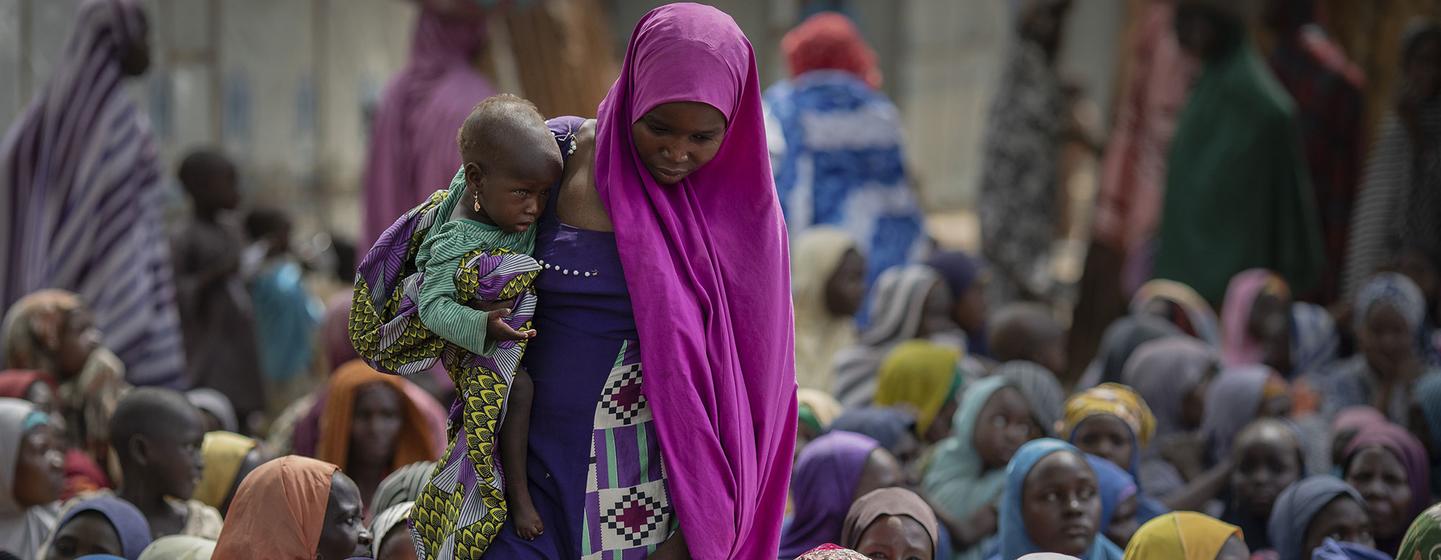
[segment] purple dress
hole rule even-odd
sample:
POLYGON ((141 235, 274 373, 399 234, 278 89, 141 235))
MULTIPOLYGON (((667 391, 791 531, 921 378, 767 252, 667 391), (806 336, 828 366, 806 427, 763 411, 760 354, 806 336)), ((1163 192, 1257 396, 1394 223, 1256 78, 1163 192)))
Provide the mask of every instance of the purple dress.
MULTIPOLYGON (((486 552, 486 558, 575 558, 620 559, 645 558, 674 531, 676 523, 665 481, 654 422, 641 391, 640 352, 631 304, 613 233, 580 229, 560 222, 555 210, 559 192, 554 192, 539 225, 534 256, 543 268, 535 283, 539 301, 533 324, 538 333, 522 360, 535 385, 531 419, 527 471, 530 493, 544 523, 544 535, 530 542, 520 538, 508 521, 486 552)), ((567 155, 574 151, 573 133, 585 121, 574 116, 549 121, 567 155)))

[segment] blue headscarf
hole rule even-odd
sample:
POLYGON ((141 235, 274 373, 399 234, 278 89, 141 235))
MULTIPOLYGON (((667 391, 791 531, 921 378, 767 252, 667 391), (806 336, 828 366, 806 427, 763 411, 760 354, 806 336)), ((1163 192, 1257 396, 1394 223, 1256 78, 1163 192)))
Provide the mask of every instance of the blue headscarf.
POLYGON ((94 512, 104 516, 115 531, 121 545, 123 558, 127 560, 137 560, 144 549, 150 545, 152 540, 150 527, 146 518, 136 507, 128 502, 113 496, 106 495, 79 502, 71 507, 56 526, 56 534, 67 524, 80 514, 94 512))
MULTIPOLYGON (((1047 438, 1029 441, 1019 449, 1006 469, 1005 491, 1001 501, 999 526, 1000 558, 1017 558, 1031 553, 1042 552, 1031 540, 1027 532, 1021 509, 1022 496, 1025 479, 1034 466, 1044 458, 1056 452, 1068 452, 1084 456, 1077 448, 1060 440, 1047 438)), ((1098 531, 1090 549, 1081 556, 1081 560, 1121 560, 1123 553, 1117 546, 1111 543, 1098 531)))
POLYGON ((1132 475, 1108 460, 1087 453, 1085 457, 1097 477, 1102 506, 1101 517, 1098 532, 1104 535, 1108 529, 1117 508, 1122 501, 1137 494, 1137 485, 1135 479, 1132 475))
POLYGON ((1329 475, 1317 475, 1302 479, 1288 486, 1275 501, 1268 525, 1268 533, 1270 541, 1281 560, 1304 560, 1312 556, 1312 550, 1304 550, 1306 534, 1315 516, 1331 502, 1339 497, 1346 496, 1361 504, 1366 502, 1356 490, 1340 479, 1329 475))

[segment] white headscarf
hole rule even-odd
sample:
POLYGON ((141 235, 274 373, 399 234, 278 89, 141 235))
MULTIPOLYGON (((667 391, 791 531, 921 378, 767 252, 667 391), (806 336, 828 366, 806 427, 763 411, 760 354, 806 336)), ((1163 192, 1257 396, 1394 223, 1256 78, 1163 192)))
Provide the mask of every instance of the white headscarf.
POLYGON ((25 432, 24 426, 27 420, 36 410, 31 403, 18 399, 0 398, 0 549, 17 555, 22 558, 34 558, 38 556, 39 549, 54 529, 57 521, 57 512, 54 504, 27 508, 18 503, 15 497, 14 486, 21 446, 25 432))

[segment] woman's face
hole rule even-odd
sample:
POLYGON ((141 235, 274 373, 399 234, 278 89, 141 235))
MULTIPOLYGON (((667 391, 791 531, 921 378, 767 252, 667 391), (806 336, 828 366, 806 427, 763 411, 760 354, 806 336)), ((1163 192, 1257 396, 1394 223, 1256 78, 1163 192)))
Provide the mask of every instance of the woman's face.
POLYGON ((1302 466, 1299 462, 1299 451, 1294 440, 1277 426, 1268 425, 1263 428, 1245 431, 1237 438, 1235 451, 1236 465, 1231 481, 1234 498, 1245 511, 1258 518, 1264 519, 1268 518, 1278 496, 1288 486, 1300 478, 1302 466))
POLYGON ((362 387, 356 392, 351 430, 350 457, 365 464, 378 465, 388 465, 392 462, 397 438, 403 425, 403 407, 401 397, 391 386, 381 383, 373 383, 362 387))
POLYGON ((887 515, 880 518, 871 524, 861 535, 854 549, 861 554, 873 560, 930 560, 934 558, 934 551, 929 534, 921 523, 907 516, 893 516, 887 515))
POLYGON ((39 425, 26 432, 21 444, 18 457, 10 460, 16 460, 16 469, 14 481, 14 498, 22 507, 40 506, 54 502, 60 498, 64 487, 64 459, 56 433, 53 428, 47 425, 39 425))
POLYGON ((1026 476, 1022 488, 1021 511, 1027 534, 1040 551, 1080 556, 1090 547, 1097 535, 1101 508, 1095 475, 1082 457, 1075 453, 1063 451, 1050 454, 1039 461, 1026 476))
POLYGON ((958 408, 958 402, 955 395, 950 395, 947 399, 927 429, 924 435, 927 444, 934 444, 950 436, 953 429, 953 418, 958 408))
POLYGON ((1347 542, 1369 547, 1375 547, 1371 521, 1364 507, 1348 496, 1343 495, 1334 499, 1313 517, 1306 532, 1304 550, 1308 554, 1321 546, 1327 537, 1340 542, 1347 542))
POLYGON ((662 185, 676 185, 714 158, 722 145, 726 132, 727 121, 721 111, 705 103, 693 102, 671 102, 657 106, 634 123, 632 129, 633 142, 639 157, 655 180, 662 185))
POLYGON ((974 428, 972 443, 983 464, 987 470, 1003 468, 1008 464, 1018 448, 1032 438, 1034 424, 1029 406, 1020 392, 1011 387, 1003 387, 995 392, 981 409, 974 428))
POLYGON ((337 471, 332 477, 331 490, 324 520, 324 524, 317 547, 317 558, 328 560, 350 558, 358 545, 367 545, 370 538, 367 531, 362 527, 362 503, 359 490, 354 482, 347 476, 337 471))
POLYGON ((1074 444, 1084 452, 1106 459, 1120 468, 1130 470, 1134 453, 1133 437, 1129 427, 1120 419, 1112 415, 1107 414, 1094 416, 1082 421, 1075 429, 1072 439, 1074 444))
POLYGON ((865 260, 857 250, 851 249, 845 253, 836 269, 825 286, 825 301, 827 309, 832 315, 839 317, 853 317, 861 307, 865 286, 865 260))
POLYGON ((1398 379, 1406 365, 1415 360, 1415 340, 1410 326, 1401 312, 1391 305, 1373 305, 1365 317, 1362 330, 1358 334, 1358 344, 1369 366, 1383 379, 1398 379))
POLYGON ((1138 507, 1138 498, 1133 494, 1118 504, 1112 513, 1111 520, 1104 535, 1114 544, 1122 548, 1126 547, 1130 539, 1139 528, 1140 523, 1137 517, 1138 507))
POLYGON ((88 511, 76 516, 57 530, 45 560, 70 560, 88 555, 106 555, 119 556, 124 553, 118 533, 108 519, 98 512, 88 511))
POLYGON ((1384 539, 1396 538, 1403 534, 1410 524, 1410 505, 1413 497, 1406 471, 1400 460, 1389 450, 1379 447, 1365 447, 1353 455, 1345 473, 1346 482, 1360 492, 1366 501, 1366 507, 1374 526, 1375 536, 1384 539))

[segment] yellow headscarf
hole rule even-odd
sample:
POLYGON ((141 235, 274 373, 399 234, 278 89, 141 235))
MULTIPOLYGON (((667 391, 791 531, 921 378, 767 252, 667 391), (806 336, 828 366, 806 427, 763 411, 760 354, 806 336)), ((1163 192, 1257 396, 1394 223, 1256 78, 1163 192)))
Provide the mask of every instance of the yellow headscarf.
POLYGON ((799 234, 792 248, 792 290, 795 326, 795 352, 797 380, 800 387, 815 389, 829 393, 833 388, 835 354, 855 342, 856 332, 854 318, 835 316, 826 307, 826 288, 846 254, 858 246, 850 235, 836 228, 819 226, 808 228, 799 234))
POLYGON ((216 431, 207 433, 204 438, 201 451, 204 461, 204 466, 201 478, 193 494, 193 498, 219 510, 222 506, 236 482, 236 477, 245 457, 258 445, 254 439, 233 433, 216 431))
MULTIPOLYGON (((898 345, 886 358, 879 370, 874 404, 881 406, 909 405, 917 412, 916 432, 919 437, 924 435, 947 400, 953 396, 960 378, 956 367, 962 355, 954 348, 920 340, 913 340, 898 345)), ((939 420, 950 422, 949 418, 939 420)))
POLYGON ((1063 425, 1059 432, 1068 440, 1072 437, 1073 431, 1085 420, 1097 415, 1109 415, 1117 417, 1130 427, 1136 439, 1138 447, 1145 447, 1155 432, 1155 419, 1149 408, 1139 394, 1127 386, 1115 383, 1106 383, 1069 397, 1065 404, 1063 425))
POLYGON ((1158 517, 1146 523, 1135 533, 1125 551, 1124 560, 1161 558, 1179 560, 1214 560, 1230 537, 1243 538, 1242 529, 1202 514, 1191 512, 1175 512, 1158 517))

